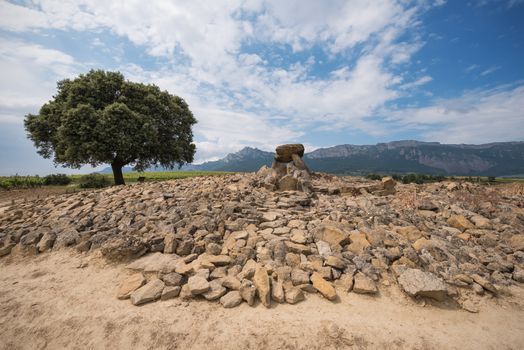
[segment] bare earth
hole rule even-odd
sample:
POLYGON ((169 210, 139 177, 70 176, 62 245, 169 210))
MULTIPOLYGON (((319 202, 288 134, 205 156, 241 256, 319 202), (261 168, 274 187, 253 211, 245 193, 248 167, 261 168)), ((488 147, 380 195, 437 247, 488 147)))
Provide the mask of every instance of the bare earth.
POLYGON ((524 342, 524 290, 522 286, 511 287, 512 296, 478 299, 479 314, 473 314, 451 306, 424 305, 405 296, 394 283, 391 287, 381 286, 381 295, 377 297, 342 293, 340 302, 332 303, 319 296, 308 294, 307 300, 296 305, 275 304, 268 310, 261 305, 251 308, 245 302, 235 309, 225 309, 218 303, 192 301, 188 303, 178 298, 137 307, 115 298, 117 284, 129 273, 120 265, 108 265, 95 255, 83 255, 69 251, 59 251, 28 258, 6 257, 0 262, 0 349, 7 349, 203 349, 338 349, 342 348, 369 349, 382 348, 397 349, 522 349, 524 342))

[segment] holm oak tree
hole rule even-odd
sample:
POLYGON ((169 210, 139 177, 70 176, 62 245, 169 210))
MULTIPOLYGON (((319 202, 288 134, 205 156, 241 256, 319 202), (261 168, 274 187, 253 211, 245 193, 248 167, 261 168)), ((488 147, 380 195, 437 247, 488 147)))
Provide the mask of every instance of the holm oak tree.
POLYGON ((85 164, 96 166, 110 163, 116 184, 124 184, 122 169, 124 165, 133 164, 135 170, 142 171, 153 165, 159 165, 169 168, 193 161, 195 150, 193 141, 192 126, 197 122, 184 99, 161 90, 156 86, 127 81, 121 73, 93 70, 72 80, 67 79, 57 82, 58 91, 52 100, 40 107, 39 115, 27 114, 24 121, 28 136, 33 142, 39 154, 46 158, 54 157, 54 163, 74 168, 78 168, 85 164))

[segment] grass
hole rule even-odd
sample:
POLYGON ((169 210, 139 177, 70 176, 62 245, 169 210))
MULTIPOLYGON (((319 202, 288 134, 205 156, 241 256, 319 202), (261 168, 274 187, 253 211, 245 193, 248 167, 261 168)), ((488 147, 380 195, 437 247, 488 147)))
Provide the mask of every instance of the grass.
MULTIPOLYGON (((210 176, 215 176, 231 174, 233 173, 231 172, 207 171, 164 171, 160 172, 132 172, 124 173, 124 179, 126 183, 130 183, 137 182, 139 177, 145 177, 145 181, 161 181, 178 179, 182 179, 191 177, 210 176)), ((69 175, 73 181, 73 183, 77 183, 83 175, 69 175)), ((113 174, 101 174, 104 176, 112 182, 113 182, 113 174)))
MULTIPOLYGON (((205 171, 163 171, 161 172, 143 172, 145 173, 134 172, 124 173, 124 178, 126 183, 131 183, 138 182, 138 177, 145 177, 145 181, 161 181, 177 179, 182 179, 191 177, 210 176, 217 176, 231 174, 233 172, 205 171)), ((22 176, 17 175, 13 176, 0 176, 0 189, 10 189, 33 188, 40 187, 45 185, 43 177, 35 176, 22 176)), ((67 175, 72 181, 72 183, 66 187, 74 188, 78 187, 80 180, 83 175, 79 174, 74 175, 67 175)), ((113 174, 101 174, 108 179, 110 183, 113 183, 113 174)))

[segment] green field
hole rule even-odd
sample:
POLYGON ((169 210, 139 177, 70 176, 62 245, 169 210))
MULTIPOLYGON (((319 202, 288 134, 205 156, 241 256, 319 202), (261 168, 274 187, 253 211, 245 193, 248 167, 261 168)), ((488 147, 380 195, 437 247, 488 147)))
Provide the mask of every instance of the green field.
MULTIPOLYGON (((165 171, 161 172, 143 172, 145 173, 134 172, 124 173, 124 178, 127 184, 137 182, 139 177, 145 177, 145 181, 160 181, 178 179, 182 179, 191 177, 208 176, 217 176, 231 174, 231 172, 207 171, 165 171)), ((35 176, 0 176, 0 189, 29 188, 41 187, 46 185, 45 181, 45 177, 35 176)), ((71 183, 67 187, 77 187, 83 175, 78 174, 76 175, 68 175, 67 177, 71 179, 71 183)), ((109 182, 113 183, 113 174, 102 174, 109 182)))
MULTIPOLYGON (((208 171, 164 171, 160 172, 128 172, 123 174, 125 179, 126 183, 130 183, 137 182, 139 177, 145 177, 145 181, 160 181, 178 179, 182 179, 191 177, 208 176, 217 176, 222 175, 233 174, 230 172, 208 171)), ((69 176, 73 181, 73 183, 77 182, 84 175, 71 175, 69 176)), ((110 174, 103 174, 108 180, 113 181, 113 175, 109 173, 110 174)))

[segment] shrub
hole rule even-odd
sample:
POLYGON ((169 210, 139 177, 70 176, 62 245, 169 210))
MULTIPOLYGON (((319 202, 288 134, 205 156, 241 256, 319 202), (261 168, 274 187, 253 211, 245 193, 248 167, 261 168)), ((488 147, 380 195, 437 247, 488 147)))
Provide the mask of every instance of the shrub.
POLYGON ((79 184, 80 188, 101 188, 109 186, 111 184, 107 177, 101 174, 99 174, 93 173, 95 174, 91 174, 85 175, 80 177, 79 184))
POLYGON ((378 174, 371 173, 371 174, 366 175, 366 179, 375 180, 381 180, 383 176, 382 176, 378 174))
POLYGON ((51 185, 66 185, 70 184, 72 180, 66 175, 64 174, 52 174, 44 177, 44 185, 48 186, 51 185))

